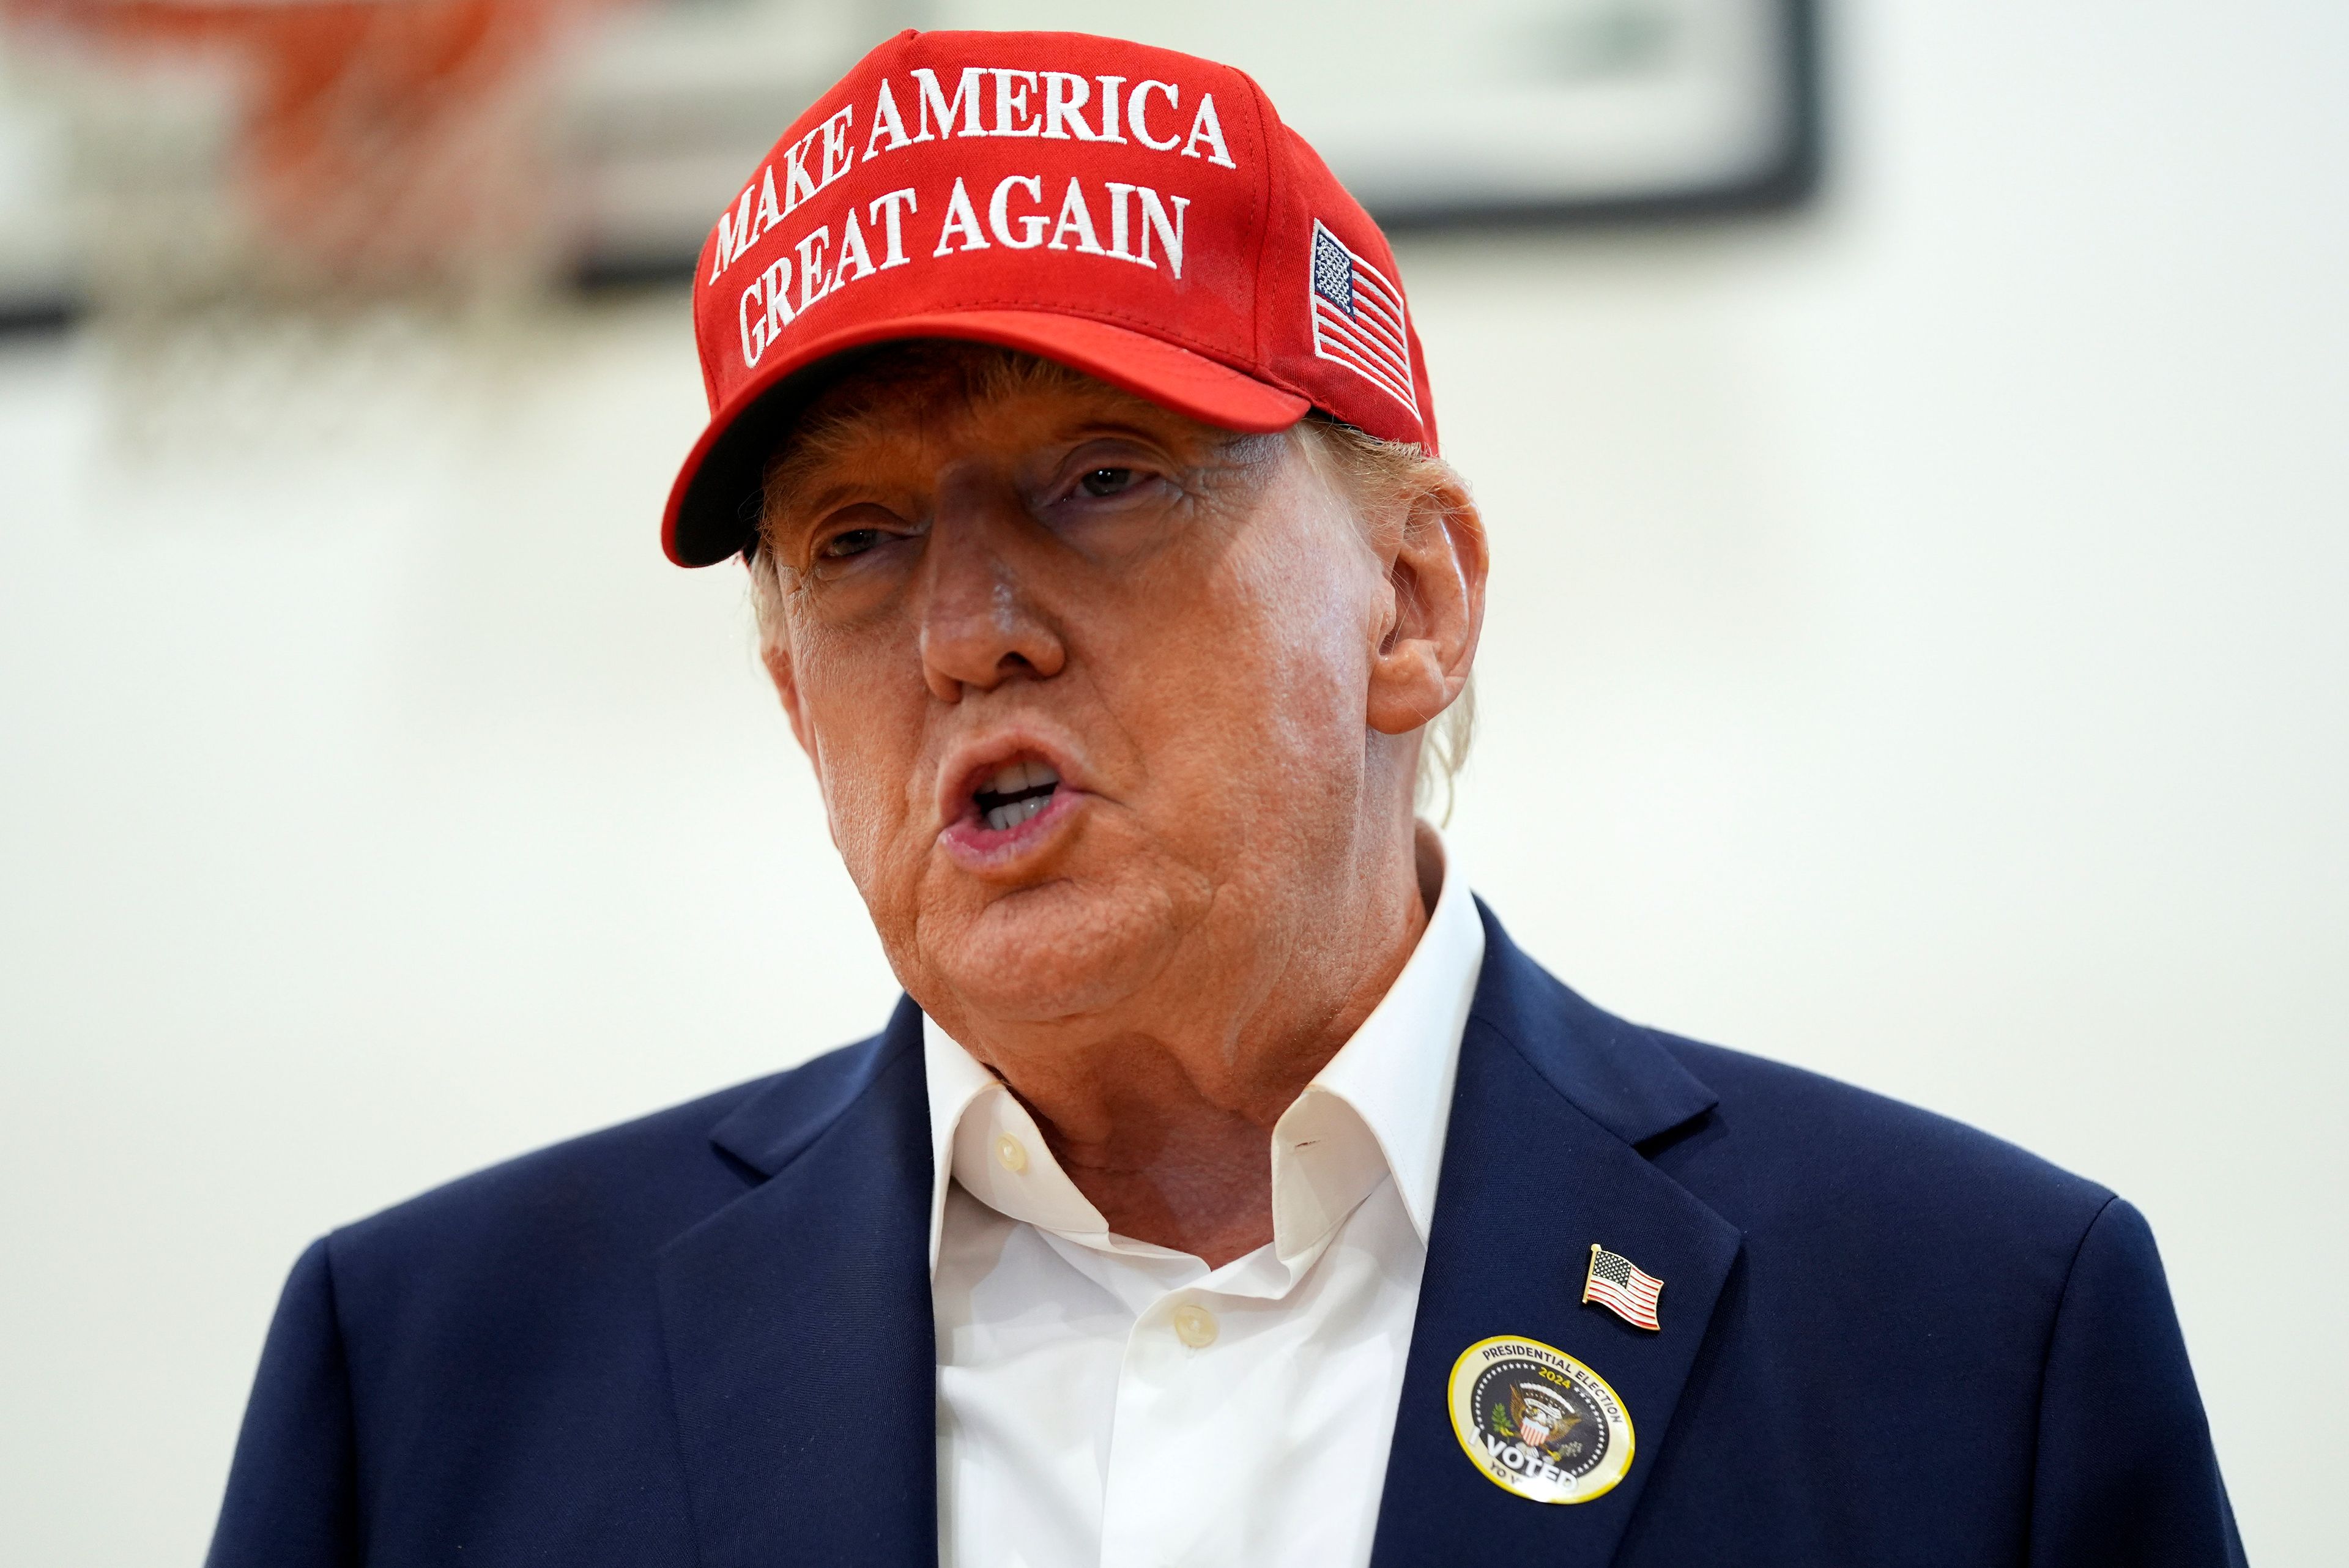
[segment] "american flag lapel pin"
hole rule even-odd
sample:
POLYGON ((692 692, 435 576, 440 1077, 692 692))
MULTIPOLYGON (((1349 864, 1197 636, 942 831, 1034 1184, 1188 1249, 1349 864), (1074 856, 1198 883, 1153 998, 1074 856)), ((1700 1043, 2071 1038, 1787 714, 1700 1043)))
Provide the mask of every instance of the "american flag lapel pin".
POLYGON ((1664 1282, 1641 1272, 1630 1260, 1594 1242, 1581 1301, 1585 1303, 1596 1302, 1635 1326, 1652 1331, 1659 1331, 1658 1303, 1664 1282))

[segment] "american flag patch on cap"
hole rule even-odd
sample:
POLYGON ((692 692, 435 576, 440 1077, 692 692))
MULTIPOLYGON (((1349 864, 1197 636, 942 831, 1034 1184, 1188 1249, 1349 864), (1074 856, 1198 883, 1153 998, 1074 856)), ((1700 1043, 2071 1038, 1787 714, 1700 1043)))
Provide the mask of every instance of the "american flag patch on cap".
POLYGON ((1664 1282, 1640 1271, 1630 1260, 1594 1242, 1582 1301, 1599 1303, 1634 1325, 1650 1330, 1659 1330, 1658 1302, 1664 1282))
POLYGON ((1353 252, 1317 219, 1313 228, 1310 296, 1314 348, 1317 356, 1349 368, 1419 414, 1402 294, 1376 267, 1353 252))

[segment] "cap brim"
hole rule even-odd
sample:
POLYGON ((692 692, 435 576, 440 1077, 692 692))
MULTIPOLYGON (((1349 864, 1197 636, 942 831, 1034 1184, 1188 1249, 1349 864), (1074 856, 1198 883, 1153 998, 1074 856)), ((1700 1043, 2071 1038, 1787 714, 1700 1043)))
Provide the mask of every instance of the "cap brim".
POLYGON ((886 342, 916 338, 962 339, 1020 349, 1071 367, 1179 413, 1224 429, 1257 433, 1286 429, 1306 414, 1310 400, 1158 338, 1098 321, 1047 312, 1001 310, 938 313, 871 323, 807 342, 747 383, 729 404, 718 410, 688 454, 671 489, 663 524, 663 547, 672 562, 688 566, 708 566, 737 555, 755 533, 763 470, 786 426, 832 379, 823 372, 844 353, 886 342))

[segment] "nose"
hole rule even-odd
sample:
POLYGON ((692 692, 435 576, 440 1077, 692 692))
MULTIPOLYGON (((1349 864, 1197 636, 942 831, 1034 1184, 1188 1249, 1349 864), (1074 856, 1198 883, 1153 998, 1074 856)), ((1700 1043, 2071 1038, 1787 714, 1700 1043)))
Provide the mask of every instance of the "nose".
POLYGON ((943 487, 925 550, 920 649, 926 680, 933 694, 948 703, 1019 679, 1050 679, 1063 668, 1067 652, 1059 632, 1035 601, 1031 584, 1006 548, 1030 523, 1014 497, 977 484, 943 487))

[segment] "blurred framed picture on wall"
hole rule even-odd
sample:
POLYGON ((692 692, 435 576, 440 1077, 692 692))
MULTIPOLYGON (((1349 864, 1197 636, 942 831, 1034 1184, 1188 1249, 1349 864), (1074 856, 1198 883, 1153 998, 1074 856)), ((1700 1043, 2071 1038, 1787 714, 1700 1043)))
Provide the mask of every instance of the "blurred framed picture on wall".
POLYGON ((1265 5, 1257 0, 1192 0, 1174 7, 1127 0, 1083 5, 963 0, 939 8, 969 15, 973 25, 1056 25, 1121 33, 1232 61, 1258 78, 1288 119, 1386 225, 1528 220, 1542 222, 1787 205, 1806 196, 1816 173, 1818 127, 1814 7, 1810 0, 1368 0, 1350 5, 1265 5))
POLYGON ((1395 227, 1588 221, 1775 209, 1801 203, 1816 184, 1820 138, 1816 0, 1359 0, 1270 5, 1253 0, 664 0, 618 16, 581 67, 568 117, 579 161, 588 265, 622 275, 686 267, 743 168, 757 161, 780 123, 874 42, 901 27, 1075 30, 1120 36, 1229 61, 1250 72, 1383 223, 1395 227))

